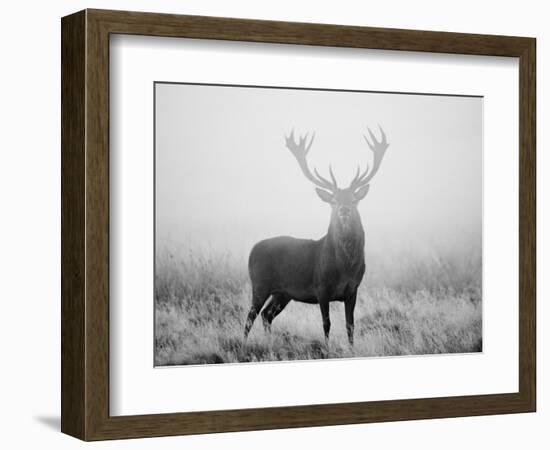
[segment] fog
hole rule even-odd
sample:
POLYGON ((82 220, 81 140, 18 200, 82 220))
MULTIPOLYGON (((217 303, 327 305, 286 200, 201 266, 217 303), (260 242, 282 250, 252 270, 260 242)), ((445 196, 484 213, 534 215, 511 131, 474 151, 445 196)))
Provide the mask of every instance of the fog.
POLYGON ((172 84, 155 84, 156 238, 157 248, 181 246, 211 248, 246 256, 256 241, 278 235, 318 239, 324 235, 329 224, 330 207, 316 196, 314 187, 303 175, 283 139, 294 128, 296 135, 315 131, 315 141, 308 155, 309 166, 328 176, 328 167, 331 163, 340 186, 348 186, 358 164, 363 168, 372 161, 372 155, 363 138, 368 126, 379 136, 378 123, 385 131, 390 145, 378 173, 370 183, 370 192, 358 206, 366 233, 366 248, 372 252, 405 252, 480 245, 482 208, 482 127, 483 99, 478 97, 397 94, 172 84))

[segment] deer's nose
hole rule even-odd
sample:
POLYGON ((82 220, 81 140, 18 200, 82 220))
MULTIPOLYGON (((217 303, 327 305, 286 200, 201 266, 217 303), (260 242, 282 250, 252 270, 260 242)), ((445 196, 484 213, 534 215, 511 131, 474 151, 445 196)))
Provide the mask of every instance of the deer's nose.
POLYGON ((347 206, 341 206, 339 209, 339 215, 343 217, 349 217, 351 214, 351 208, 347 206))

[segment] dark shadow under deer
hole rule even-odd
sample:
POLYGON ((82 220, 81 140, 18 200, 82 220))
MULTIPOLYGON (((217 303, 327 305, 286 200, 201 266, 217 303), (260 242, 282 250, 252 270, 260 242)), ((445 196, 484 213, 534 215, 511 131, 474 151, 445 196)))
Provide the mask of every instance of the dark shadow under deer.
POLYGON ((329 302, 342 301, 345 305, 346 328, 349 342, 353 346, 354 330, 354 313, 358 289, 365 272, 364 246, 365 242, 363 226, 356 206, 368 193, 370 181, 378 170, 388 145, 384 131, 380 127, 381 141, 377 140, 369 128, 370 140, 364 136, 366 142, 373 153, 373 165, 370 171, 368 165, 362 173, 359 168, 348 188, 339 188, 331 167, 329 171, 331 180, 324 178, 314 169, 313 174, 309 169, 306 157, 313 143, 314 134, 308 142, 307 135, 295 140, 293 131, 286 139, 286 146, 295 157, 303 173, 316 187, 317 195, 331 206, 332 212, 327 234, 319 240, 298 239, 286 235, 260 241, 254 246, 249 257, 249 271, 252 287, 252 303, 245 325, 244 334, 245 340, 260 310, 264 326, 270 332, 273 319, 281 313, 291 300, 313 304, 319 304, 325 338, 328 342, 330 327, 329 302))

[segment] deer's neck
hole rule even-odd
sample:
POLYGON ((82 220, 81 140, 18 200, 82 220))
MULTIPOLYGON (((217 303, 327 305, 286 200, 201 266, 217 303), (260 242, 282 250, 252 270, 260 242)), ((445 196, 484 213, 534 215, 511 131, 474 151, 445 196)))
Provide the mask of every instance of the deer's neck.
POLYGON ((351 267, 360 264, 364 261, 364 232, 360 216, 358 213, 352 218, 348 227, 343 227, 335 215, 331 219, 331 221, 327 235, 327 241, 334 253, 337 262, 347 267, 351 267))

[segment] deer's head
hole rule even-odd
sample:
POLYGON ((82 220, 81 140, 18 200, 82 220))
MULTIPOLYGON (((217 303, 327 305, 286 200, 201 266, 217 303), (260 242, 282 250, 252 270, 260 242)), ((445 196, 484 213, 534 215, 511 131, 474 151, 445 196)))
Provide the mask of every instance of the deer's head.
POLYGON ((315 168, 312 174, 307 163, 307 155, 314 141, 314 133, 309 140, 307 134, 295 140, 293 130, 286 140, 286 146, 295 157, 303 173, 316 187, 316 193, 323 201, 331 205, 332 211, 332 219, 344 230, 348 230, 359 218, 357 207, 358 203, 366 196, 369 190, 369 183, 378 170, 386 150, 389 146, 384 132, 380 126, 381 139, 378 141, 372 131, 368 128, 370 139, 364 135, 365 140, 373 155, 373 165, 370 171, 368 164, 365 170, 361 172, 359 165, 355 176, 347 188, 339 188, 331 166, 329 168, 330 180, 320 175, 315 168))

